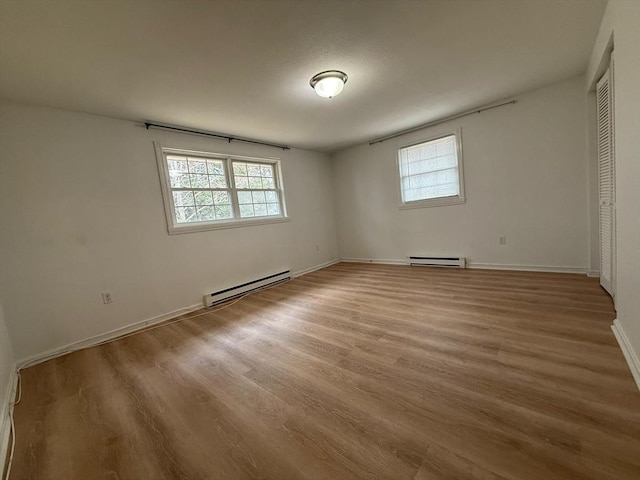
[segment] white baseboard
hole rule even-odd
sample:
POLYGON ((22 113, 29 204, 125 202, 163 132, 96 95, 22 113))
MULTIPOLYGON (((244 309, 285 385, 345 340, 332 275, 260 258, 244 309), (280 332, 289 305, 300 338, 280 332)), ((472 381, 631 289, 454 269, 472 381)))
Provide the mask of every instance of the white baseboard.
POLYGON ((378 264, 401 265, 409 265, 407 259, 398 260, 396 259, 385 259, 363 258, 342 258, 341 261, 351 263, 369 263, 378 264))
POLYGON ((10 406, 16 397, 17 379, 17 369, 13 369, 6 389, 2 405, 0 407, 0 411, 1 419, 0 423, 1 427, 0 432, 0 470, 3 469, 6 464, 9 450, 11 435, 11 422, 10 415, 11 411, 10 406))
POLYGON ((600 276, 600 271, 598 270, 590 270, 587 272, 587 276, 590 277, 599 278, 600 276))
POLYGON ((532 265, 506 264, 483 263, 471 262, 467 262, 467 268, 486 269, 503 270, 524 271, 539 272, 562 273, 583 274, 587 274, 588 269, 585 267, 550 266, 532 265))
POLYGON ((179 309, 128 325, 97 335, 34 355, 18 362, 17 368, 20 369, 26 366, 32 366, 45 361, 70 352, 93 346, 99 343, 114 339, 120 336, 140 330, 145 328, 200 309, 204 307, 202 303, 198 303, 190 306, 179 309))
POLYGON ((342 259, 336 258, 318 265, 301 270, 292 273, 292 277, 295 278, 312 272, 318 270, 325 268, 340 262, 342 259))
POLYGON ((620 323, 616 318, 611 327, 626 360, 638 388, 640 389, 640 361, 634 351, 628 338, 620 323))
MULTIPOLYGON (((19 369, 27 366, 32 366, 67 353, 96 345, 96 344, 111 340, 116 338, 177 317, 204 308, 203 303, 198 303, 169 312, 119 328, 53 349, 47 351, 24 359, 18 362, 17 367, 19 369)), ((293 273, 291 277, 298 277, 307 273, 324 268, 339 262, 341 259, 334 259, 327 262, 293 273)))
MULTIPOLYGON (((586 267, 547 266, 533 265, 507 264, 483 263, 467 261, 467 268, 504 270, 523 271, 541 272, 564 273, 587 274, 588 270, 586 267)), ((361 263, 385 264, 398 265, 409 265, 408 259, 386 259, 364 258, 343 258, 340 260, 344 262, 361 263)))

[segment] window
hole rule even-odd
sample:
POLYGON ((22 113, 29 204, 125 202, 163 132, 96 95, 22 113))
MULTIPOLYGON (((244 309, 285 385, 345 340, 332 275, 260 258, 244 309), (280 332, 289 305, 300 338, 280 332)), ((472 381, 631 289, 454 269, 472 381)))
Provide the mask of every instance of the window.
POLYGON ((283 192, 281 185, 279 162, 276 160, 231 156, 158 147, 158 161, 169 229, 169 233, 181 233, 227 227, 277 222, 286 220, 283 192))
POLYGON ((445 135, 422 143, 401 148, 398 153, 398 159, 401 199, 401 208, 408 208, 455 204, 464 202, 464 190, 461 147, 460 142, 460 131, 445 135))

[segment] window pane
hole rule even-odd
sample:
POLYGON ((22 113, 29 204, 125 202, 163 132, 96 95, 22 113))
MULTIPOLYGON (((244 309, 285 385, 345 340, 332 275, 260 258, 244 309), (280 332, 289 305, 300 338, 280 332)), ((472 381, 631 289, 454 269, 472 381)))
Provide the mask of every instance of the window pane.
POLYGON ((265 192, 259 191, 261 192, 252 192, 252 199, 253 203, 265 203, 265 192))
POLYGON ((277 192, 272 191, 270 192, 265 192, 265 197, 267 202, 273 202, 271 203, 278 202, 278 197, 277 192))
POLYGON ((455 153, 455 146, 454 142, 455 138, 454 136, 449 136, 444 139, 436 144, 436 151, 437 155, 449 155, 455 153))
POLYGON ((199 160, 189 159, 188 165, 190 174, 191 173, 199 173, 206 174, 207 170, 206 161, 202 160, 199 160))
POLYGON ((194 188, 209 188, 209 184, 208 177, 207 175, 193 174, 190 175, 191 183, 191 187, 194 188))
POLYGON ((190 178, 188 174, 183 174, 177 173, 175 174, 171 173, 170 176, 170 183, 172 188, 191 188, 190 178))
POLYGON ((187 172, 187 162, 185 157, 167 156, 167 163, 169 172, 187 172))
POLYGON ((213 192, 213 196, 214 204, 219 205, 230 205, 231 203, 229 192, 213 192))
POLYGON ((240 189, 244 189, 249 188, 248 178, 246 177, 237 177, 236 175, 235 180, 236 188, 240 189))
POLYGON ((225 175, 223 162, 221 161, 208 160, 207 165, 208 173, 212 175, 219 175, 223 176, 225 175))
POLYGON ((279 204, 275 203, 268 203, 267 206, 268 215, 279 215, 280 213, 279 204))
POLYGON ((197 191, 199 192, 195 192, 195 200, 197 205, 213 205, 213 203, 212 192, 208 191, 197 191))
POLYGON ((177 206, 194 206, 194 196, 192 191, 173 191, 174 205, 177 206))
POLYGON ((250 191, 239 191, 238 194, 238 198, 239 204, 248 204, 252 203, 252 195, 250 191))
POLYGON ((240 215, 242 218, 249 217, 253 217, 254 215, 253 205, 249 204, 250 205, 240 205, 239 207, 240 211, 240 215))
POLYGON ((261 167, 260 165, 252 164, 247 164, 247 172, 248 176, 259 177, 261 176, 261 167))
POLYGON ((254 206, 255 216, 266 216, 267 214, 267 208, 266 204, 255 204, 254 206))
POLYGON ((399 153, 400 172, 403 202, 460 195, 458 164, 455 135, 452 135, 418 145, 401 149, 399 153))
POLYGON ((405 173, 411 175, 435 171, 450 168, 457 168, 457 160, 455 155, 448 155, 446 156, 438 157, 431 159, 422 159, 414 162, 408 163, 405 173))
POLYGON ((279 198, 277 192, 265 192, 261 190, 257 191, 238 191, 238 199, 241 217, 251 217, 281 215, 281 211, 279 203, 279 198))
POLYGON ((215 218, 214 207, 210 206, 206 206, 202 207, 198 207, 198 221, 211 221, 215 220, 215 218))
POLYGON ((451 169, 421 174, 408 177, 410 180, 410 188, 414 188, 432 186, 436 185, 453 183, 457 182, 458 174, 457 168, 451 169))
POLYGON ((275 174, 275 169, 274 165, 270 164, 240 162, 233 162, 234 179, 237 189, 276 189, 275 174))
POLYGON ((216 206, 214 207, 215 213, 217 219, 228 219, 232 218, 232 210, 230 205, 219 205, 221 206, 216 206))
POLYGON ((259 177, 249 177, 249 188, 256 189, 261 189, 262 187, 262 179, 259 177))
POLYGON ((434 198, 441 197, 451 196, 455 196, 459 194, 459 188, 457 184, 450 184, 448 185, 440 185, 436 187, 432 187, 429 189, 430 193, 434 198))
POLYGON ((451 184, 446 184, 435 186, 410 189, 406 190, 404 198, 405 201, 412 201, 424 199, 429 199, 459 195, 459 187, 457 183, 453 183, 451 184))
POLYGON ((246 163, 233 162, 233 167, 234 175, 246 176, 247 174, 247 168, 246 163))
POLYGON ((176 210, 176 219, 177 223, 185 223, 192 222, 197 220, 196 215, 196 211, 195 207, 176 207, 175 212, 176 210))
POLYGON ((211 188, 227 188, 227 181, 225 176, 215 175, 210 175, 209 178, 211 188))

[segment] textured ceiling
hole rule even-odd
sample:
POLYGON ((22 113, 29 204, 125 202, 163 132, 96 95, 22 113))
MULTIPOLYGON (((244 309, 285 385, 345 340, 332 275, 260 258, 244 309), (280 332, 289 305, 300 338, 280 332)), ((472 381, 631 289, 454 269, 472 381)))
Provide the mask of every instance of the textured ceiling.
POLYGON ((133 120, 153 120, 326 151, 335 150, 583 73, 605 5, 602 0, 543 0, 307 1, 303 0, 225 1, 65 1, 0 0, 0 97, 133 120), (311 75, 327 69, 343 69, 350 77, 341 96, 329 100, 318 97, 308 85, 311 75))

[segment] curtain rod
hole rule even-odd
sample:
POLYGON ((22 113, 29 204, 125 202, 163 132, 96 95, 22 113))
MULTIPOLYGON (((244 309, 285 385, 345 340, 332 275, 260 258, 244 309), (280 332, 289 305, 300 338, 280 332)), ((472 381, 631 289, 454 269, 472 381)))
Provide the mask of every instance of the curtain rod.
POLYGON ((284 150, 290 150, 290 146, 269 143, 260 141, 223 134, 206 131, 196 130, 164 124, 149 122, 145 122, 144 124, 147 130, 153 128, 175 131, 186 133, 206 136, 225 139, 230 143, 233 141, 254 144, 278 148, 284 150))
POLYGON ((369 146, 410 133, 432 126, 469 115, 504 106, 517 103, 517 99, 500 103, 477 108, 463 112, 447 117, 414 127, 391 134, 387 136, 378 138, 369 142, 369 146))

